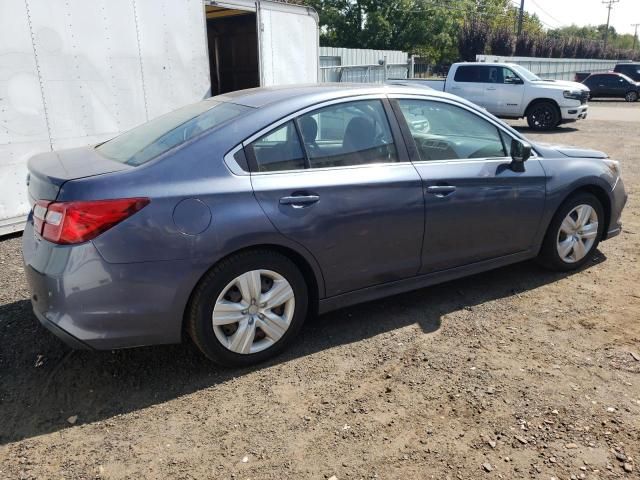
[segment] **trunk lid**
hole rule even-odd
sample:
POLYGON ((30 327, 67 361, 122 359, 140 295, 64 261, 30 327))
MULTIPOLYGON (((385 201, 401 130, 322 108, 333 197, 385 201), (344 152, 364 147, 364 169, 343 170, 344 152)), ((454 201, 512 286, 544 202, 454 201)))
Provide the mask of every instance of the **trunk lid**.
POLYGON ((111 160, 97 153, 93 146, 48 152, 35 155, 28 162, 29 175, 27 180, 29 196, 29 200, 32 206, 38 200, 55 200, 62 185, 69 180, 94 176, 129 169, 134 167, 111 160))

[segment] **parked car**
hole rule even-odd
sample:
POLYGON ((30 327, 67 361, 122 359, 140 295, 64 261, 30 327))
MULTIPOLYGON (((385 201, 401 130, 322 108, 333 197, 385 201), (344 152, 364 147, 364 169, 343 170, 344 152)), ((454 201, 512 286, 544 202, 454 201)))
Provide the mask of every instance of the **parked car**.
POLYGON ((452 65, 445 81, 414 80, 393 80, 389 83, 404 84, 419 84, 460 96, 484 108, 498 117, 515 119, 525 117, 530 127, 535 130, 551 130, 560 124, 586 118, 588 111, 588 89, 582 84, 568 81, 544 80, 520 65, 508 63, 491 63, 463 62, 452 65))
POLYGON ((583 82, 590 90, 590 98, 623 98, 628 102, 636 102, 640 96, 640 83, 635 81, 623 74, 610 72, 611 73, 604 73, 592 74, 583 82))
POLYGON ((618 164, 603 153, 587 149, 532 145, 519 133, 473 103, 445 93, 410 86, 324 85, 252 89, 214 97, 153 120, 98 146, 40 154, 30 160, 28 188, 33 205, 23 236, 23 255, 35 313, 41 323, 75 348, 109 349, 178 342, 186 331, 206 356, 224 365, 246 365, 264 360, 289 345, 309 313, 320 313, 537 257, 547 267, 566 272, 583 266, 601 241, 619 234, 626 196, 618 164))
POLYGON ((635 81, 640 83, 640 63, 623 63, 615 65, 614 72, 623 74, 635 81))

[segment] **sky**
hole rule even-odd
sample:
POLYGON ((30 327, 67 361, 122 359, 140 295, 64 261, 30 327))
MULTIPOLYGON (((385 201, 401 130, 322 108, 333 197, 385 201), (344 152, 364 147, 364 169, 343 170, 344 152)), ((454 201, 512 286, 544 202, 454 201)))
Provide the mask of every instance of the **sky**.
MULTIPOLYGON (((580 26, 589 24, 596 25, 606 23, 607 9, 601 0, 525 0, 525 10, 531 13, 536 13, 543 23, 549 28, 555 28, 575 24, 580 26)), ((640 23, 640 0, 621 0, 614 4, 611 13, 610 25, 614 26, 617 32, 624 33, 635 33, 631 23, 640 23)), ((511 1, 519 6, 520 0, 511 1)), ((638 32, 640 36, 640 26, 638 32)))

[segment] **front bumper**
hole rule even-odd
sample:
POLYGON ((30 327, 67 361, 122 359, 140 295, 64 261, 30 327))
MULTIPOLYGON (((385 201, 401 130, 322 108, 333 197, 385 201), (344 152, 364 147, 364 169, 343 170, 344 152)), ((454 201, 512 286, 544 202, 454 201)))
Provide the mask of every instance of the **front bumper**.
POLYGON ((611 200, 611 216, 608 229, 602 239, 605 240, 612 238, 620 234, 622 230, 622 226, 621 215, 628 198, 628 194, 626 192, 622 178, 619 177, 612 191, 611 200))
POLYGON ((32 293, 31 301, 35 315, 43 325, 71 347, 78 349, 112 349, 157 344, 176 343, 181 341, 183 315, 191 291, 202 272, 189 261, 148 262, 133 264, 112 264, 105 261, 91 242, 72 246, 56 245, 46 241, 34 232, 32 220, 28 219, 23 236, 23 254, 26 278, 32 293))
POLYGON ((562 119, 563 122, 574 121, 587 118, 588 112, 588 104, 582 104, 584 105, 565 107, 560 107, 562 119))

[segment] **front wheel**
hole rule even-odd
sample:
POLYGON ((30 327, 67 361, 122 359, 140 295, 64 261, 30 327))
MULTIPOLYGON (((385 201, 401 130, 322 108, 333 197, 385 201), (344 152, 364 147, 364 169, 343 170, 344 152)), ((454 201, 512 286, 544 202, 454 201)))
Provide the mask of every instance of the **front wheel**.
POLYGON ((236 254, 222 261, 206 274, 194 292, 188 313, 187 330, 196 345, 208 358, 221 365, 236 367, 258 363, 280 352, 289 345, 301 327, 307 314, 308 292, 304 277, 294 263, 284 255, 270 250, 257 250, 236 254))
POLYGON ((637 91, 630 91, 626 93, 625 97, 625 101, 628 102, 634 102, 638 101, 639 96, 637 91))
POLYGON ((547 231, 539 257, 539 261, 547 268, 558 271, 567 271, 579 269, 588 261, 592 252, 596 249, 601 238, 604 226, 604 215, 603 208, 599 200, 594 195, 585 192, 573 195, 563 203, 556 213, 547 231))
POLYGON ((541 131, 554 129, 561 121, 561 116, 557 106, 550 102, 544 101, 540 101, 529 107, 527 114, 527 123, 531 129, 541 131))

